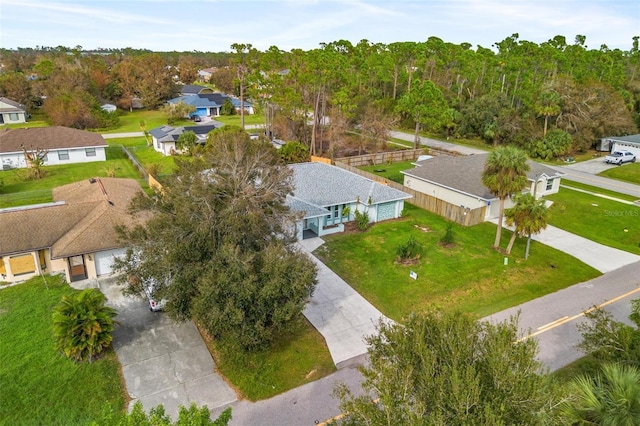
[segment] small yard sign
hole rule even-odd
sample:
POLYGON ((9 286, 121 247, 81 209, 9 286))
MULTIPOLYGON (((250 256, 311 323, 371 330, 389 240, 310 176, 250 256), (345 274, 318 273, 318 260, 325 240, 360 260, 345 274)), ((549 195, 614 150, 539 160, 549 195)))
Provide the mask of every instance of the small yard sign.
POLYGON ((417 274, 416 272, 412 271, 410 271, 410 278, 415 279, 413 280, 417 280, 418 275, 417 274))

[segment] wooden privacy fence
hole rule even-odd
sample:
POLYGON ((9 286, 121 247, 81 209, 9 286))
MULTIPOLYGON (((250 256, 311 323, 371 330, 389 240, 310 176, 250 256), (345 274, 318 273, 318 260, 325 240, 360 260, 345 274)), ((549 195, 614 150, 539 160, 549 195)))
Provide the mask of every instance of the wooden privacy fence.
POLYGON ((364 171, 353 166, 336 160, 334 164, 339 167, 388 186, 406 193, 413 197, 405 201, 421 208, 439 215, 451 221, 467 226, 472 226, 483 222, 485 217, 486 210, 486 206, 472 210, 463 208, 432 196, 423 193, 407 187, 403 185, 386 179, 380 176, 364 171))
POLYGON ((336 164, 339 162, 352 166, 357 167, 371 165, 384 164, 390 162, 398 162, 417 159, 421 155, 425 154, 425 149, 411 149, 409 150, 404 150, 384 152, 348 157, 343 157, 335 159, 336 164))

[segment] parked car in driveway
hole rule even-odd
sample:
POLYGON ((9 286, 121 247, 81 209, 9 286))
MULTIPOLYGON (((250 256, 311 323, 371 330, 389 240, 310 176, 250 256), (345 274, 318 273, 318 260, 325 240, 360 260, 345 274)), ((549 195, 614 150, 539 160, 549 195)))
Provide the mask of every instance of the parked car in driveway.
POLYGON ((154 312, 162 311, 165 306, 167 301, 164 299, 158 299, 155 293, 157 288, 155 281, 150 281, 145 285, 144 289, 149 302, 149 309, 154 312))
POLYGON ((634 163, 636 160, 636 156, 632 152, 628 151, 615 151, 605 157, 605 162, 611 164, 615 164, 620 165, 627 162, 634 163))

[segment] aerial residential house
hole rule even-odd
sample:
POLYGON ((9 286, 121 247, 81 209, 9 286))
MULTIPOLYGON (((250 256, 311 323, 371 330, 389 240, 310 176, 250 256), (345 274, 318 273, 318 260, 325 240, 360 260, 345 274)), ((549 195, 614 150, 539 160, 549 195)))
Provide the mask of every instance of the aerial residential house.
POLYGON ((107 145, 103 137, 99 134, 81 130, 59 126, 47 127, 20 129, 7 129, 0 132, 0 163, 3 169, 24 168, 28 166, 24 153, 23 148, 28 151, 43 150, 48 151, 44 159, 44 165, 55 165, 87 162, 106 161, 106 149, 107 145))
MULTIPOLYGON (((219 93, 210 93, 208 94, 197 94, 182 96, 169 100, 169 104, 183 103, 191 106, 196 110, 190 116, 197 115, 201 117, 213 117, 221 115, 220 111, 226 99, 229 99, 232 103, 236 111, 240 112, 240 100, 234 97, 233 97, 219 93)), ((244 104, 245 114, 254 114, 253 104, 245 99, 244 104)))
POLYGON ((198 80, 204 82, 209 82, 213 74, 218 69, 216 68, 206 68, 198 71, 197 76, 198 74, 198 80))
POLYGON ((160 126, 149 131, 151 136, 154 149, 164 155, 171 155, 179 153, 179 151, 176 146, 176 143, 181 134, 187 131, 191 131, 195 133, 199 144, 205 144, 208 133, 222 126, 224 124, 219 122, 214 122, 205 124, 190 126, 178 127, 174 127, 167 125, 160 126))
MULTIPOLYGON (((404 176, 404 185, 434 200, 434 204, 439 203, 441 212, 449 210, 463 213, 457 217, 468 216, 477 218, 477 223, 498 217, 499 201, 482 182, 482 175, 488 154, 477 154, 466 156, 452 156, 442 155, 414 163, 418 167, 401 172, 404 176)), ((538 198, 558 192, 561 178, 564 174, 548 167, 532 161, 528 161, 530 168, 528 174, 529 186, 522 192, 530 192, 538 198)), ((507 208, 513 205, 509 199, 505 204, 507 208)), ((476 223, 464 223, 471 226, 476 223)))
POLYGON ((293 178, 294 188, 293 195, 287 197, 287 204, 291 210, 300 212, 301 219, 297 226, 297 235, 298 239, 314 237, 344 231, 344 223, 355 220, 355 211, 366 212, 371 223, 400 217, 404 206, 404 200, 411 198, 411 195, 384 185, 335 166, 319 162, 290 164, 289 166, 293 171, 293 178))
POLYGON ((629 151, 633 153, 637 158, 640 158, 640 133, 635 135, 621 136, 604 138, 600 140, 601 147, 605 147, 608 149, 600 149, 606 151, 629 151))
POLYGON ((134 196, 143 191, 137 181, 132 179, 97 178, 66 185, 53 189, 53 203, 0 210, 0 281, 19 282, 40 274, 61 273, 70 282, 111 274, 115 257, 125 253, 115 230, 116 225, 128 226, 143 222, 144 216, 131 217, 128 212, 129 203, 134 196))
POLYGON ((8 124, 25 123, 27 118, 27 114, 25 106, 19 103, 4 97, 0 97, 0 125, 8 124))

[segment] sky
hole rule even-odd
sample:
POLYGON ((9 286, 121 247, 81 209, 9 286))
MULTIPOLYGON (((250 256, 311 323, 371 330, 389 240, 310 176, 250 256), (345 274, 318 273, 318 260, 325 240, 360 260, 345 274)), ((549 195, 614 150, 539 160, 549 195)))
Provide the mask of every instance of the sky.
POLYGON ((0 0, 0 47, 11 49, 22 47, 81 47, 86 50, 101 48, 132 48, 156 51, 188 51, 215 52, 230 51, 232 43, 248 43, 262 51, 274 46, 286 51, 296 48, 308 50, 333 41, 347 40, 355 44, 364 39, 372 43, 389 43, 401 41, 426 41, 431 35, 456 44, 467 42, 475 48, 479 45, 488 48, 518 32, 520 40, 542 43, 558 35, 566 36, 567 43, 572 44, 578 34, 586 36, 586 47, 598 50, 603 44, 612 49, 631 50, 633 36, 640 35, 640 0, 272 0, 0 0))

